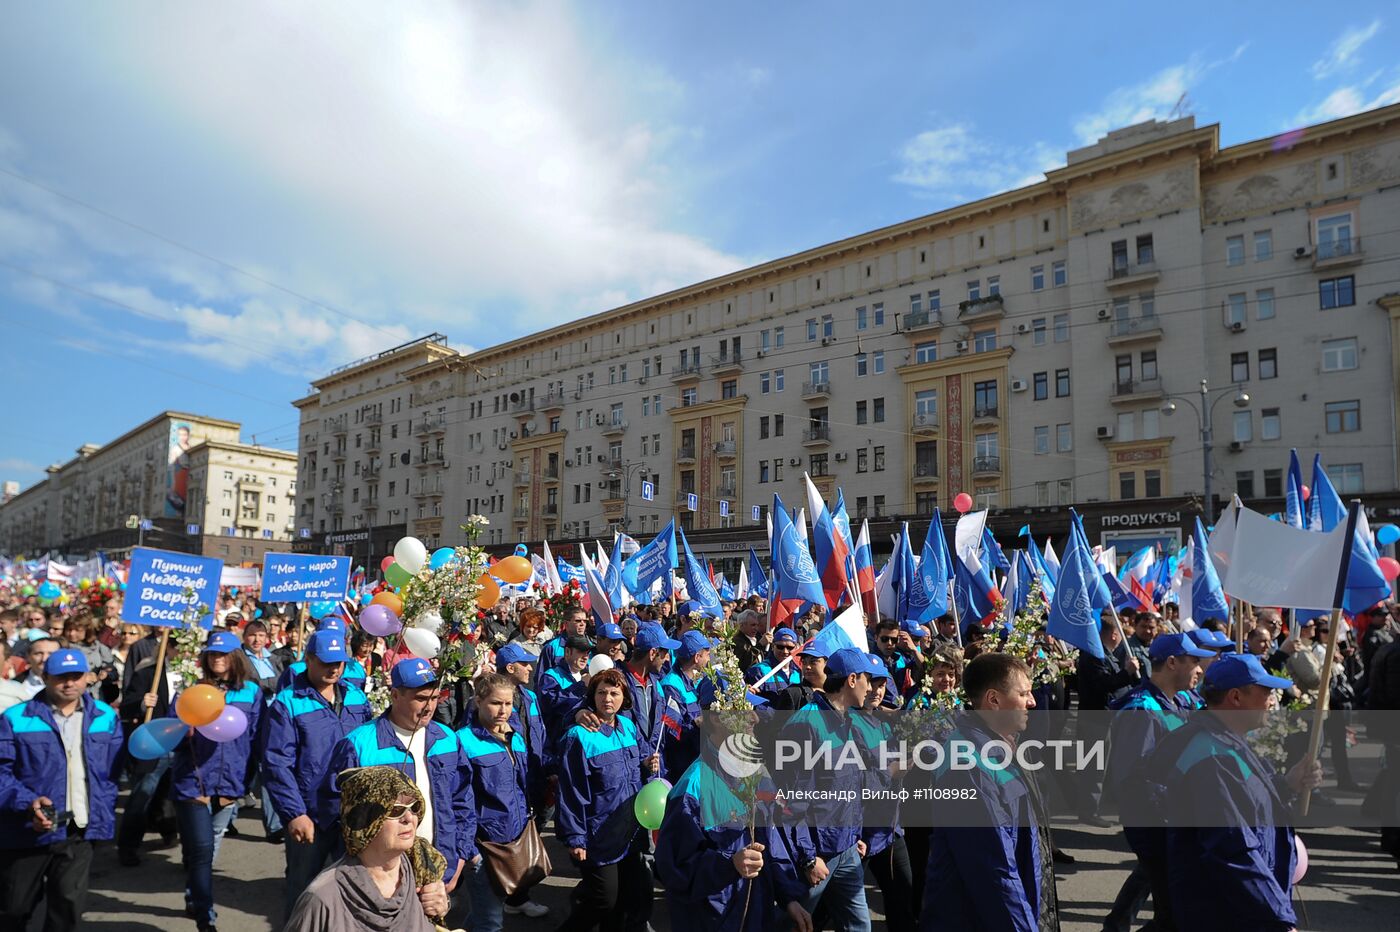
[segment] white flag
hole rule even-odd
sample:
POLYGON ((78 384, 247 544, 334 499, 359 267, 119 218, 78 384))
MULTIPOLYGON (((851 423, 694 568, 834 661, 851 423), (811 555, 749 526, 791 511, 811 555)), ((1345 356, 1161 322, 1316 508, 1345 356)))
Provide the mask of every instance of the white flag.
POLYGON ((557 594, 563 590, 563 581, 559 575, 557 562, 552 554, 547 539, 543 543, 543 552, 545 588, 548 593, 557 594))
POLYGON ((1344 555, 1348 553, 1347 524, 1343 523, 1329 533, 1302 530, 1268 518, 1247 508, 1239 508, 1227 581, 1222 580, 1222 587, 1228 596, 1259 605, 1330 607, 1334 605, 1344 555))
POLYGON ((1222 587, 1226 586, 1231 565, 1239 511, 1243 507, 1238 495, 1235 495, 1226 510, 1216 522, 1208 538, 1208 546, 1209 554, 1222 587))

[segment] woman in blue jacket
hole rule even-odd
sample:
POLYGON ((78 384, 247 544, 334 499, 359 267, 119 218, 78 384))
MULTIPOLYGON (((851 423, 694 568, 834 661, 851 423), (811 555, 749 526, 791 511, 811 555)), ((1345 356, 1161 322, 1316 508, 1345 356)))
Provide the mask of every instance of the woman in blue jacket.
POLYGON ((595 731, 575 724, 564 735, 559 758, 560 773, 556 827, 559 838, 581 870, 582 878, 572 898, 572 911, 560 930, 645 928, 652 909, 652 877, 643 859, 648 837, 637 822, 632 802, 642 786, 644 772, 655 771, 655 761, 646 754, 635 723, 618 713, 628 708, 631 701, 621 671, 609 669, 590 677, 586 704, 601 720, 595 731))
POLYGON ((212 867, 222 836, 237 814, 239 800, 245 795, 255 760, 252 752, 254 739, 259 731, 264 705, 263 694, 236 634, 220 631, 211 634, 198 657, 202 683, 215 686, 224 692, 226 704, 240 708, 249 720, 246 730, 232 741, 215 742, 194 731, 177 748, 172 766, 171 797, 174 801, 181 834, 187 889, 187 908, 202 932, 214 930, 215 916, 212 887, 212 867))
MULTIPOLYGON (((465 788, 470 800, 471 824, 463 827, 471 906, 471 925, 473 932, 501 932, 506 904, 493 886, 485 857, 475 843, 479 840, 508 845, 520 838, 530 820, 529 789, 529 755, 525 738, 513 728, 513 707, 516 683, 503 674, 487 674, 476 679, 472 723, 457 733, 461 744, 465 788)), ((511 900, 512 911, 536 918, 546 915, 549 908, 528 901, 528 890, 516 891, 511 900)))

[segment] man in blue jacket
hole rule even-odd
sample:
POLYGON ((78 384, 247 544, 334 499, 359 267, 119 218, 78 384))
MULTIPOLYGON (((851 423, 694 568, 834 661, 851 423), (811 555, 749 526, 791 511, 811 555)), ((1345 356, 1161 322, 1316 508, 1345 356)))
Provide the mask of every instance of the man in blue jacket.
POLYGON ((566 644, 569 637, 586 638, 589 619, 588 612, 580 608, 573 611, 565 621, 561 631, 541 648, 540 658, 536 675, 541 677, 564 661, 566 644))
POLYGON ((336 775, 349 768, 382 765, 392 766, 416 782, 427 806, 418 826, 418 835, 432 842, 447 861, 444 882, 449 893, 455 888, 465 862, 463 852, 470 849, 468 840, 459 836, 459 827, 470 824, 470 794, 465 792, 459 741, 455 733, 432 719, 441 692, 437 673, 425 659, 410 657, 397 662, 390 672, 391 696, 389 708, 378 718, 351 731, 334 746, 325 792, 321 793, 321 809, 315 831, 339 834, 340 794, 336 775))
MULTIPOLYGON (((752 686, 770 673, 796 650, 800 643, 795 631, 788 627, 779 627, 773 633, 769 652, 758 662, 749 667, 745 672, 746 683, 752 686)), ((786 687, 800 684, 802 677, 800 663, 795 660, 790 662, 778 673, 765 681, 759 689, 759 694, 766 698, 770 698, 786 687)))
POLYGON ((349 656, 343 637, 334 632, 317 632, 309 639, 304 672, 295 674, 290 685, 277 693, 269 705, 263 739, 262 770, 266 789, 285 827, 286 879, 284 903, 288 916, 297 898, 326 863, 335 841, 329 832, 319 831, 313 819, 320 808, 319 796, 326 782, 333 748, 342 738, 373 717, 364 692, 340 679, 349 656))
POLYGON ((665 773, 680 775, 698 758, 700 750, 700 715, 707 703, 702 695, 706 679, 704 671, 708 667, 714 642, 698 630, 688 630, 680 638, 680 647, 675 650, 675 662, 671 671, 659 681, 667 704, 663 716, 668 732, 663 743, 662 758, 665 773))
POLYGON ((61 932, 78 928, 85 903, 94 842, 113 838, 117 789, 111 770, 123 739, 115 710, 86 694, 89 666, 82 652, 66 648, 50 655, 44 665, 45 689, 34 698, 0 714, 0 928, 23 930, 42 896, 47 900, 45 930, 61 932))
POLYGON ((1255 654, 1223 654, 1207 668, 1201 691, 1207 710, 1195 712, 1187 724, 1163 738, 1149 765, 1149 772, 1164 775, 1163 796, 1171 907, 1177 928, 1200 932, 1220 930, 1291 930, 1298 924, 1291 900, 1295 854, 1294 831, 1288 823, 1294 795, 1321 783, 1321 765, 1311 757, 1299 762, 1283 777, 1253 751, 1245 735, 1264 724, 1272 690, 1289 688, 1291 681, 1268 674, 1255 654))
POLYGON ((585 675, 593 647, 585 636, 571 634, 566 637, 563 660, 553 668, 540 671, 537 677, 537 694, 544 722, 551 759, 564 733, 574 724, 573 716, 576 709, 582 704, 586 689, 585 675))

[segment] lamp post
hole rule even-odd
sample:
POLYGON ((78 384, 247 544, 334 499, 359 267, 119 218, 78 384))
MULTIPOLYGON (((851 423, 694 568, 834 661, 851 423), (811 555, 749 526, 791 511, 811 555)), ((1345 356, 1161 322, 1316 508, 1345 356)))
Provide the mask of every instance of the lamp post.
POLYGON ((618 461, 617 465, 610 468, 605 474, 610 481, 622 480, 623 511, 621 523, 624 532, 629 531, 630 483, 632 474, 635 470, 640 474, 649 474, 649 467, 644 463, 635 463, 624 461, 618 461))
POLYGON ((1214 516, 1212 480, 1213 468, 1212 458, 1213 444, 1213 416, 1216 405, 1224 398, 1231 397, 1236 408, 1246 408, 1250 402, 1250 395, 1238 384, 1230 388, 1213 390, 1217 395, 1212 401, 1209 397, 1212 392, 1209 388, 1207 379, 1201 378, 1199 390, 1199 405, 1185 394, 1169 395, 1161 407, 1162 413, 1169 416, 1175 413, 1178 401, 1187 405, 1196 413, 1203 454, 1203 488, 1204 500, 1203 507, 1207 525, 1214 523, 1214 516))

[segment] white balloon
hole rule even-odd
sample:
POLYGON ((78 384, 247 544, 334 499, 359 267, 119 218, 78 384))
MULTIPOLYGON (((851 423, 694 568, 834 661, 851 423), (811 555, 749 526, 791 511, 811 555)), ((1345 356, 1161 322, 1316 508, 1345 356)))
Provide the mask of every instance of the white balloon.
POLYGON ((434 610, 428 610, 418 615, 413 625, 414 627, 436 634, 440 629, 444 621, 440 613, 434 610))
POLYGON ((606 655, 599 654, 592 657, 589 661, 587 671, 590 677, 605 670, 612 669, 614 664, 610 657, 606 655))
POLYGON ((427 562, 428 554, 426 547, 419 539, 412 537, 400 538, 394 549, 394 559, 405 571, 415 575, 420 571, 427 562))
POLYGON ((434 659, 438 654, 441 647, 441 641, 435 633, 416 627, 408 627, 403 630, 402 635, 404 643, 415 656, 425 659, 434 659))

